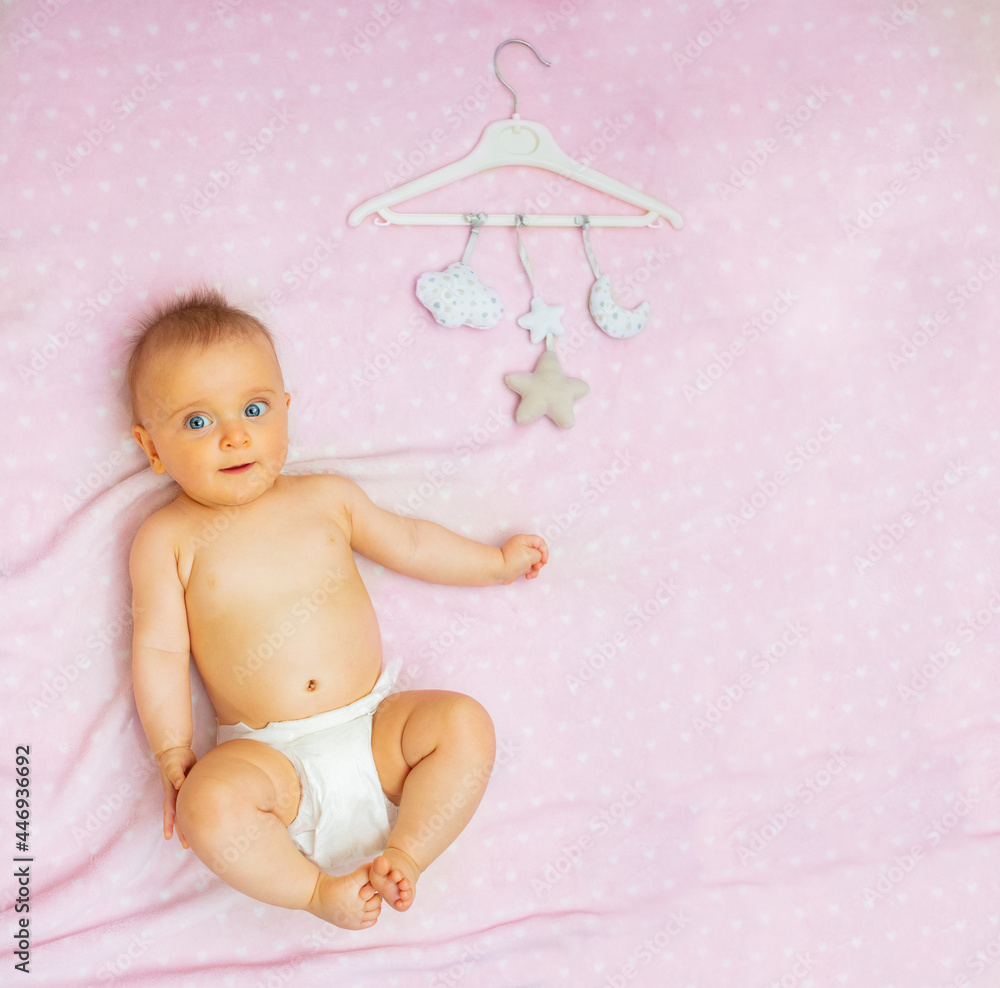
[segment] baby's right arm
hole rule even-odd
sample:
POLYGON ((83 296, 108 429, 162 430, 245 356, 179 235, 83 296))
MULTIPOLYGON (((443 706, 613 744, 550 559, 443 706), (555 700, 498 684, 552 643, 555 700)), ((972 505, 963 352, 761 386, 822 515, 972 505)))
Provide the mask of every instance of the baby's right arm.
MULTIPOLYGON (((196 760, 190 747, 192 739, 192 709, 189 666, 190 646, 183 586, 178 575, 174 544, 167 519, 161 514, 153 516, 142 525, 135 538, 130 555, 130 571, 133 594, 133 685, 136 705, 148 742, 157 760, 164 789, 164 837, 170 840, 174 827, 177 792, 196 760)), ((179 829, 178 837, 185 848, 189 845, 179 829)))

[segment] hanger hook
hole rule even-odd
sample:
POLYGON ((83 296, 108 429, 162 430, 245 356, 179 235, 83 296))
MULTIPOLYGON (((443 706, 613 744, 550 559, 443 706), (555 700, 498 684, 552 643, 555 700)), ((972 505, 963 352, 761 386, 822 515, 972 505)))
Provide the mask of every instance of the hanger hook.
POLYGON ((494 70, 497 77, 501 84, 511 92, 514 102, 513 116, 517 118, 518 112, 517 113, 518 100, 516 92, 504 79, 501 74, 498 67, 498 56, 501 49, 505 46, 512 43, 518 43, 526 46, 532 50, 532 51, 544 65, 551 66, 551 62, 544 59, 533 46, 529 43, 520 39, 508 39, 500 44, 495 51, 494 60, 494 70))

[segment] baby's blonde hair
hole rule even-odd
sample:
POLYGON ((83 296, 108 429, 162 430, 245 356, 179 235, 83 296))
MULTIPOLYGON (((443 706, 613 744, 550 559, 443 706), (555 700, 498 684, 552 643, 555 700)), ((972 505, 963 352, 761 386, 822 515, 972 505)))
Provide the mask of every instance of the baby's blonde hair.
POLYGON ((129 343, 126 375, 133 425, 141 424, 137 390, 141 372, 150 359, 164 350, 176 348, 206 347, 233 339, 265 339, 276 354, 272 334, 259 320, 243 310, 229 305, 222 293, 212 288, 203 287, 189 290, 182 298, 158 305, 141 323, 139 330, 129 343))

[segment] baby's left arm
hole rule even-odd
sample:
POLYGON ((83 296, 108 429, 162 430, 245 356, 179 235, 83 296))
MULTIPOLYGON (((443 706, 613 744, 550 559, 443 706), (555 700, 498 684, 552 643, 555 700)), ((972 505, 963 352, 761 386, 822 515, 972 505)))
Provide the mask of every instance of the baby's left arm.
POLYGON ((499 548, 468 539, 430 521, 403 517, 377 507, 355 483, 339 477, 343 483, 344 504, 351 528, 349 535, 352 548, 373 561, 403 574, 432 583, 460 586, 485 586, 510 583, 523 575, 528 579, 534 579, 548 560, 548 546, 538 535, 517 535, 509 539, 499 548))

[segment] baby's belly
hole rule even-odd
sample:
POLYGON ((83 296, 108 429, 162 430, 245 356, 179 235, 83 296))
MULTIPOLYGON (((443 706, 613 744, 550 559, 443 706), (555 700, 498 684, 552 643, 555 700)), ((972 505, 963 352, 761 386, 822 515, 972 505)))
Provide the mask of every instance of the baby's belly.
POLYGON ((366 594, 355 601, 339 600, 339 607, 314 611, 286 609, 264 614, 248 612, 238 620, 218 618, 191 629, 192 652, 221 725, 242 722, 254 730, 274 721, 295 720, 346 705, 370 692, 381 671, 381 640, 374 611, 366 594))

